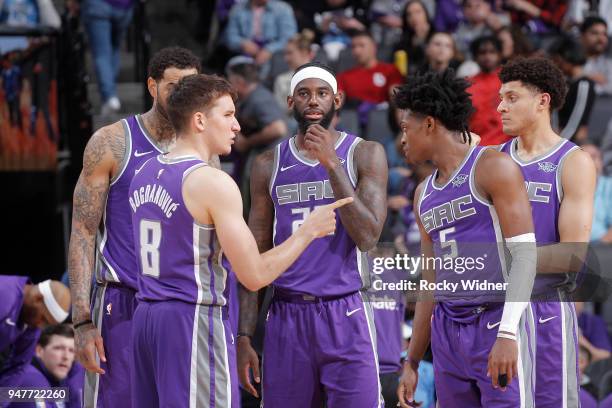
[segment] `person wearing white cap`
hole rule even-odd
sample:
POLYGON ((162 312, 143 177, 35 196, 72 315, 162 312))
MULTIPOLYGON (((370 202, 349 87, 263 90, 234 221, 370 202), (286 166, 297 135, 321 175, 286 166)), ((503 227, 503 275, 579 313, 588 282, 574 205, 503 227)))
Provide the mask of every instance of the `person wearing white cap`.
POLYGON ((68 316, 71 301, 69 289, 60 282, 48 280, 36 285, 32 284, 27 277, 15 276, 0 276, 0 331, 0 387, 15 386, 19 384, 24 369, 30 362, 34 354, 36 342, 39 334, 39 329, 48 325, 62 323, 68 316))

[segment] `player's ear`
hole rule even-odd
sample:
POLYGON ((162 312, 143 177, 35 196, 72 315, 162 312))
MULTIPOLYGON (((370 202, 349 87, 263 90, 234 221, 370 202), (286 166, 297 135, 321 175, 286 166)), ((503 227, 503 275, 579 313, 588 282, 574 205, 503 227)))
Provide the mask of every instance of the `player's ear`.
POLYGON ((287 96, 287 105, 288 109, 293 109, 294 104, 294 100, 292 96, 287 96))
POLYGON ((206 128, 206 116, 201 112, 196 112, 192 118, 193 123, 194 122, 195 126, 199 132, 203 132, 206 128))
POLYGON ((548 110, 550 106, 551 102, 551 97, 549 93, 542 93, 540 96, 540 105, 542 109, 544 109, 548 110))
POLYGON ((337 110, 341 109, 344 104, 345 100, 345 96, 344 92, 340 91, 334 95, 334 106, 336 110, 337 110))
POLYGON ((435 120, 432 116, 428 116, 425 118, 425 122, 424 124, 427 128, 430 132, 431 131, 435 130, 435 124, 436 126, 435 120))
POLYGON ((155 99, 157 96, 157 85, 156 81, 152 77, 148 77, 147 80, 147 87, 151 97, 155 99))

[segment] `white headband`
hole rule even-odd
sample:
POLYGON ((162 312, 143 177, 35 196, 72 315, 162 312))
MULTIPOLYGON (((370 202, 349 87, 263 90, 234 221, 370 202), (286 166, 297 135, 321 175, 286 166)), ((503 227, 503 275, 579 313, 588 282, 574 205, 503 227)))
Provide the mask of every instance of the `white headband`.
POLYGON ((291 80, 290 87, 290 96, 292 96, 295 89, 300 82, 306 79, 314 78, 322 80, 328 83, 332 89, 334 94, 338 93, 337 92, 337 82, 335 77, 328 71, 322 68, 314 66, 311 66, 304 68, 294 74, 291 80))
POLYGON ((68 316, 68 312, 64 311, 58 303, 53 294, 50 286, 51 280, 46 280, 46 281, 39 283, 38 286, 40 292, 43 296, 44 303, 47 308, 52 316, 58 323, 62 323, 68 316))

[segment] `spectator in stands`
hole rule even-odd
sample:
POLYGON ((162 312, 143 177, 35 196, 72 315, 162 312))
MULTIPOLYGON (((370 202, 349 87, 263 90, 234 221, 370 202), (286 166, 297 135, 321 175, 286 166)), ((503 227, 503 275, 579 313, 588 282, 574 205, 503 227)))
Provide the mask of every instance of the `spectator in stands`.
POLYGON ((511 13, 511 19, 513 24, 522 26, 527 29, 533 34, 531 37, 537 40, 539 35, 553 34, 558 32, 567 9, 567 0, 505 0, 504 5, 511 13))
POLYGON ((578 319, 578 324, 580 331, 579 340, 579 344, 588 350, 592 357, 592 362, 606 359, 610 357, 612 348, 606 325, 602 318, 584 310, 584 302, 575 302, 576 312, 578 319))
POLYGON ((296 21, 291 7, 283 1, 277 0, 250 0, 235 4, 230 13, 226 30, 226 45, 232 52, 252 57, 257 65, 261 66, 269 60, 273 53, 284 49, 287 42, 297 31, 296 21))
POLYGON ((87 31, 95 69, 98 86, 103 104, 100 114, 105 115, 118 112, 121 108, 121 103, 118 97, 116 87, 116 80, 119 73, 120 63, 120 46, 132 18, 133 12, 134 0, 83 0, 81 7, 84 25, 87 31))
POLYGON ((588 122, 596 95, 594 82, 584 75, 583 68, 586 62, 586 58, 580 44, 571 37, 564 35, 555 41, 549 51, 552 58, 568 79, 568 92, 563 106, 556 112, 557 126, 561 137, 572 140, 579 144, 586 142, 588 134, 588 122))
POLYGON ((464 20, 460 22, 454 34, 454 38, 456 43, 458 52, 462 55, 464 59, 473 59, 474 57, 470 51, 470 45, 476 38, 491 34, 502 27, 502 22, 498 15, 492 11, 491 4, 484 0, 464 0, 463 5, 463 10, 464 20))
POLYGON ((64 285, 56 281, 46 281, 36 285, 32 284, 27 277, 13 276, 0 276, 0 331, 0 387, 17 386, 21 383, 21 379, 34 354, 35 345, 39 335, 39 329, 51 324, 57 324, 63 322, 66 318, 70 309, 70 292, 64 285))
POLYGON ((234 164, 233 175, 241 187, 245 212, 249 207, 249 198, 250 164, 255 156, 287 135, 284 110, 277 103, 273 94, 259 82, 259 75, 258 68, 252 58, 242 56, 238 56, 231 59, 228 63, 226 69, 229 82, 238 94, 238 99, 236 116, 242 129, 236 136, 232 153, 234 164))
POLYGON ((338 83, 338 88, 344 93, 349 104, 354 103, 358 105, 363 102, 371 104, 377 104, 388 101, 390 93, 394 86, 401 84, 403 80, 402 76, 396 67, 392 64, 381 62, 377 59, 377 46, 374 40, 369 33, 365 31, 353 33, 351 40, 352 54, 357 63, 356 67, 340 73, 337 77, 338 83))
MULTIPOLYGON (((46 407, 53 407, 80 408, 84 379, 84 369, 75 361, 74 340, 74 332, 71 326, 63 324, 46 327, 42 332, 36 346, 35 356, 31 363, 25 368, 19 387, 24 388, 35 388, 68 387, 69 402, 60 405, 48 401, 46 407)), ((28 404, 20 403, 10 404, 9 408, 35 408, 40 406, 33 402, 28 404)))
POLYGON ((359 7, 359 1, 335 0, 325 0, 331 9, 315 16, 318 30, 323 34, 321 42, 324 51, 328 59, 332 61, 338 60, 340 54, 351 42, 348 32, 361 31, 366 29, 366 21, 357 14, 365 11, 359 7))
POLYGON ((581 404, 581 408, 597 408, 597 402, 598 390, 596 385, 592 382, 587 374, 585 374, 585 371, 592 361, 592 356, 588 349, 581 345, 578 350, 579 354, 579 374, 580 388, 579 395, 581 404))
POLYGON ((472 95, 472 101, 475 111, 470 120, 470 130, 481 137, 480 145, 497 145, 505 142, 511 138, 503 133, 501 118, 496 109, 499 104, 499 90, 501 86, 501 82, 498 76, 501 64, 501 56, 502 46, 500 41, 493 35, 477 38, 471 45, 471 52, 480 68, 480 73, 469 79, 471 84, 467 91, 472 95))
POLYGON ((287 97, 290 93, 290 82, 294 72, 298 67, 311 61, 314 57, 313 43, 315 36, 313 31, 306 29, 291 38, 287 43, 284 50, 284 58, 289 68, 289 70, 277 76, 273 85, 273 92, 279 106, 288 110, 287 105, 287 97))
POLYGON ((438 0, 436 3, 436 11, 434 19, 434 26, 436 31, 441 32, 446 32, 450 33, 454 32, 459 24, 463 20, 462 7, 461 9, 462 0, 438 0))
POLYGON ((228 62, 227 72, 229 81, 238 94, 237 114, 236 115, 241 126, 241 132, 236 136, 234 147, 238 152, 245 153, 254 148, 266 148, 284 136, 286 132, 286 127, 283 121, 283 114, 273 95, 269 90, 259 83, 258 69, 253 60, 243 57, 236 57, 228 62))
POLYGON ((591 241, 595 242, 612 243, 612 211, 609 210, 612 208, 612 178, 603 174, 603 165, 602 154, 599 148, 591 144, 582 145, 583 150, 589 153, 595 165, 597 173, 597 184, 594 201, 594 210, 591 234, 591 241))
POLYGON ((403 24, 402 17, 407 0, 373 0, 370 7, 370 19, 372 22, 370 28, 371 35, 380 48, 387 49, 391 49, 401 37, 403 24))
POLYGON ((61 19, 54 6, 52 0, 0 0, 0 24, 5 24, 11 26, 27 27, 44 26, 59 28, 61 25, 61 19))
POLYGON ((612 94, 612 58, 606 55, 606 51, 608 46, 607 25, 606 21, 602 18, 597 16, 592 16, 586 18, 581 26, 581 40, 584 51, 586 53, 587 59, 584 69, 584 74, 586 75, 596 83, 595 89, 598 94, 612 94))
POLYGON ((455 60, 456 50, 454 39, 449 33, 437 32, 432 35, 428 40, 425 52, 426 58, 425 63, 418 71, 422 73, 431 70, 438 72, 441 72, 449 68, 456 68, 459 64, 457 60, 455 60))
POLYGON ((425 58, 425 47, 429 38, 434 31, 432 22, 424 3, 420 0, 411 0, 407 2, 403 12, 402 21, 403 26, 402 31, 402 35, 399 41, 395 46, 394 51, 394 56, 395 64, 403 75, 413 74, 420 67, 424 64, 425 58))
POLYGON ((521 56, 527 57, 533 53, 533 47, 529 40, 519 28, 514 26, 506 26, 498 30, 496 34, 497 38, 502 42, 502 63, 506 63, 511 58, 521 56))

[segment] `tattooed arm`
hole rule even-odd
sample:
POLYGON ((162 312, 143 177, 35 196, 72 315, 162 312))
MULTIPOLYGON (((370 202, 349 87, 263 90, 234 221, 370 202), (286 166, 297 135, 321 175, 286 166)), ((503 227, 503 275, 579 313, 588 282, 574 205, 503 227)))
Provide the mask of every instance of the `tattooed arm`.
MULTIPOLYGON (((75 188, 73 199, 72 229, 69 249, 68 266, 73 307, 73 322, 79 323, 90 319, 90 286, 94 264, 96 234, 105 205, 111 179, 116 174, 122 163, 125 150, 125 137, 122 125, 118 122, 100 129, 91 137, 84 151, 83 168, 75 188)), ((94 324, 86 324, 75 329, 75 344, 77 358, 87 370, 104 373, 96 361, 95 352, 97 350, 102 361, 105 361, 102 339, 94 324)))
MULTIPOLYGON (((258 245, 258 249, 262 253, 272 248, 272 228, 274 213, 274 207, 269 192, 269 187, 275 148, 263 153, 256 158, 251 169, 251 205, 248 223, 258 245)), ((260 383, 259 366, 259 359, 251 344, 250 337, 246 336, 239 336, 237 343, 237 354, 239 378, 242 385, 248 392, 257 397, 257 392, 251 383, 249 377, 249 368, 253 369, 253 376, 256 382, 260 383)), ((258 313, 258 292, 252 292, 240 285, 239 296, 240 301, 239 322, 239 332, 252 336, 255 331, 258 313)))

